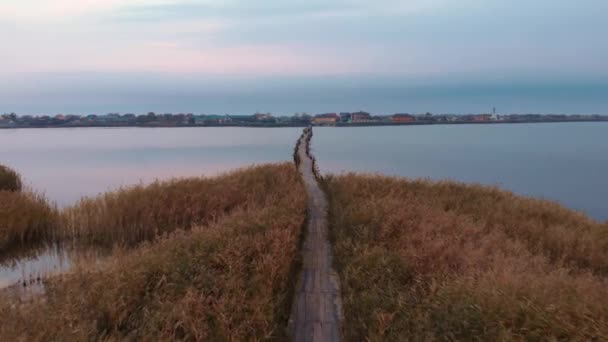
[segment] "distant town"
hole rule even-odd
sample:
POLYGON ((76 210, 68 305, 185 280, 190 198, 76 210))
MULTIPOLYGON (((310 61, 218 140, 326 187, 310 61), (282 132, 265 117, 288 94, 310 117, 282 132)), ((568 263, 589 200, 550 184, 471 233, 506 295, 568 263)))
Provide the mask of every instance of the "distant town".
POLYGON ((69 114, 58 114, 53 116, 43 115, 25 115, 21 116, 14 113, 0 115, 0 128, 40 128, 63 127, 178 127, 223 126, 272 127, 321 126, 365 126, 398 125, 451 124, 502 123, 574 122, 601 121, 608 121, 608 116, 597 115, 533 114, 495 114, 495 109, 493 114, 434 114, 430 113, 418 114, 400 113, 389 115, 372 114, 364 111, 354 112, 328 113, 311 115, 306 113, 297 113, 293 115, 274 115, 270 113, 257 113, 250 115, 224 115, 181 113, 177 114, 168 113, 162 114, 150 112, 146 114, 120 113, 79 115, 69 114))

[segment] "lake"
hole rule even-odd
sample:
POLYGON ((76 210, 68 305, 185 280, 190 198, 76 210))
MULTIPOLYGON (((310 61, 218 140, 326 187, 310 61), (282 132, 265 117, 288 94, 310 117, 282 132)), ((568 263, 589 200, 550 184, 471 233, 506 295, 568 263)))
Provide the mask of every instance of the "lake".
MULTIPOLYGON (((551 123, 547 124, 457 125, 367 127, 338 128, 326 127, 315 128, 313 148, 323 172, 364 171, 411 177, 426 177, 496 185, 520 194, 555 200, 567 206, 587 213, 597 220, 608 220, 608 123, 551 123)), ((301 128, 84 128, 0 130, 0 162, 18 170, 30 187, 45 194, 61 206, 72 204, 83 196, 90 196, 122 186, 174 177, 212 175, 255 163, 290 161, 294 144, 301 132, 301 128)))
POLYGON ((494 185, 524 195, 553 200, 571 208, 582 211, 594 218, 603 221, 608 219, 608 123, 548 123, 547 124, 453 125, 369 127, 351 128, 315 128, 315 134, 312 140, 314 153, 318 160, 322 173, 337 173, 347 171, 376 172, 385 174, 418 178, 445 179, 494 185))
POLYGON ((83 196, 92 196, 105 191, 141 182, 148 183, 156 179, 166 179, 174 177, 213 175, 256 163, 291 161, 294 145, 301 132, 301 128, 229 128, 75 128, 0 130, 0 162, 19 171, 27 185, 37 191, 44 192, 47 197, 61 206, 72 204, 83 196))

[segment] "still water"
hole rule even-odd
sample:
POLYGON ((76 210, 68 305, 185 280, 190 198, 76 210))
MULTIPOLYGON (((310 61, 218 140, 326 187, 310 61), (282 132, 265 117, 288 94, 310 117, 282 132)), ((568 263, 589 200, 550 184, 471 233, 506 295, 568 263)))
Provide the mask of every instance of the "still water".
MULTIPOLYGON (((548 124, 403 126, 344 128, 316 127, 313 148, 323 172, 363 171, 411 177, 444 178, 499 186, 520 194, 555 200, 567 206, 587 213, 598 220, 608 220, 608 123, 554 123, 548 124)), ((21 173, 27 185, 62 206, 72 204, 83 196, 90 196, 122 186, 172 177, 212 175, 256 163, 288 161, 302 128, 74 128, 70 129, 40 129, 0 130, 0 163, 13 167, 21 173)))
POLYGON ((370 172, 418 178, 447 179, 493 185, 524 195, 553 200, 566 206, 586 213, 597 220, 608 220, 608 123, 551 123, 546 124, 406 126, 346 128, 316 128, 313 140, 313 150, 319 162, 322 172, 340 173, 346 171, 370 172))
POLYGON ((17 170, 30 188, 42 193, 60 206, 72 204, 83 196, 91 196, 123 186, 141 182, 146 183, 154 180, 188 176, 213 175, 247 165, 290 160, 295 142, 302 130, 298 128, 107 128, 72 128, 68 129, 36 129, 0 130, 0 162, 17 170))

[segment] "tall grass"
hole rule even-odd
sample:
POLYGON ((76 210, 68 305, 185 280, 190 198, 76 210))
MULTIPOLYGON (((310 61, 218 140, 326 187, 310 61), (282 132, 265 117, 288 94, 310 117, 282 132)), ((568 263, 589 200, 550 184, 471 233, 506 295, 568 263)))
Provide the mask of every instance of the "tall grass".
MULTIPOLYGON (((204 340, 208 341, 235 340, 286 339, 284 328, 287 324, 299 236, 305 221, 306 202, 304 189, 293 166, 284 164, 251 168, 212 180, 169 182, 181 186, 164 195, 162 201, 171 207, 179 204, 198 203, 209 212, 217 205, 217 218, 204 224, 198 215, 192 215, 193 226, 189 231, 179 230, 134 249, 126 249, 110 258, 99 271, 78 270, 61 280, 50 280, 45 300, 23 303, 17 306, 0 299, 0 340, 204 340), (185 184, 198 184, 201 194, 187 189, 185 184), (231 203, 236 206, 220 215, 220 211, 231 203), (221 198, 221 190, 226 190, 225 198, 221 198), (187 192, 179 196, 178 190, 187 192), (178 197, 186 202, 177 202, 178 197)), ((183 210, 163 211, 163 222, 183 222, 183 210), (179 218, 171 218, 169 213, 174 213, 179 218)), ((128 217, 130 224, 140 226, 138 219, 151 223, 160 222, 142 215, 128 217)), ((150 194, 162 195, 155 184, 150 194)), ((204 212, 192 209, 196 213, 204 212)))
POLYGON ((544 340, 604 340, 608 338, 608 284, 606 276, 608 250, 606 226, 550 202, 523 198, 492 188, 446 182, 412 181, 376 176, 359 176, 352 174, 326 179, 325 186, 330 196, 330 216, 332 240, 335 246, 336 263, 341 280, 345 313, 345 339, 354 341, 369 340, 544 340))
POLYGON ((84 199, 74 206, 66 209, 62 213, 63 220, 62 231, 63 239, 73 239, 79 243, 110 247, 114 245, 133 246, 178 229, 189 229, 196 225, 203 225, 213 221, 234 210, 257 205, 264 205, 273 200, 272 195, 287 185, 297 183, 298 176, 291 164, 282 164, 251 167, 213 178, 194 178, 173 180, 125 188, 114 192, 107 193, 95 198, 84 199))
POLYGON ((21 191, 22 187, 22 183, 20 175, 14 170, 8 167, 4 166, 0 164, 0 191, 11 191, 16 192, 21 191))
POLYGON ((22 188, 21 176, 14 170, 0 164, 0 262, 9 259, 30 248, 38 246, 43 242, 51 240, 56 232, 58 225, 58 217, 57 210, 49 204, 44 196, 22 188))
POLYGON ((56 209, 49 204, 43 196, 29 191, 24 192, 0 191, 0 258, 21 248, 26 248, 51 239, 56 231, 58 226, 58 217, 56 209))

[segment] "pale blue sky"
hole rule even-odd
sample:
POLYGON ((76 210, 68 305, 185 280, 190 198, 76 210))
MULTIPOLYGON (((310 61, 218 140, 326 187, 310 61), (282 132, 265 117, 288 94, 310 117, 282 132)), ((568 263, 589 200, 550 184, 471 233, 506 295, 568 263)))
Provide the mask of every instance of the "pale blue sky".
MULTIPOLYGON (((197 97, 185 85, 195 84, 202 97, 212 97, 214 90, 230 95, 230 82, 234 81, 242 102, 259 77, 267 83, 259 88, 299 89, 316 86, 346 94, 351 90, 377 84, 377 89, 398 83, 399 88, 417 86, 439 91, 490 84, 499 89, 521 86, 548 87, 578 87, 601 93, 606 89, 608 70, 608 1, 602 0, 381 0, 373 1, 351 0, 324 1, 318 0, 202 0, 0 0, 0 41, 3 47, 0 57, 0 72, 5 80, 0 86, 0 111, 21 110, 28 111, 61 110, 49 104, 68 100, 70 94, 79 94, 78 99, 71 99, 75 110, 93 110, 88 106, 114 103, 116 112, 134 108, 152 94, 179 97, 197 97), (153 85, 152 78, 162 85, 153 85), (125 96, 138 99, 130 102, 125 96)), ((606 103, 596 98, 592 107, 586 99, 582 111, 606 112, 606 103)), ((478 107, 464 106, 453 111, 475 111, 478 107)), ((169 101, 162 105, 170 109, 173 102, 169 101)), ((238 110, 248 109, 246 101, 238 110)), ((226 111, 234 110, 226 103, 226 111)), ((546 107, 546 111, 560 110, 546 107)))

